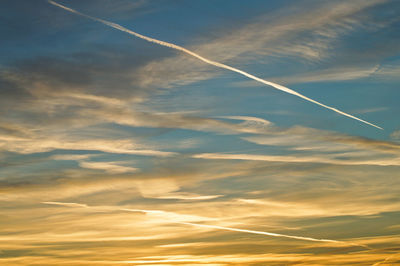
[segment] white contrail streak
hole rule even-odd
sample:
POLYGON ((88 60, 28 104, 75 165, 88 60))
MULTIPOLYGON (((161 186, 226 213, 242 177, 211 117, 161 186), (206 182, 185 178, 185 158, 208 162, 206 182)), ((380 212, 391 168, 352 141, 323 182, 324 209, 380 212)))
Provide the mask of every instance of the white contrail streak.
POLYGON ((193 226, 209 228, 223 230, 238 232, 255 234, 262 235, 272 236, 277 237, 281 237, 294 239, 310 241, 324 242, 339 243, 343 243, 343 242, 335 240, 325 239, 319 239, 308 237, 296 236, 281 234, 268 232, 252 230, 234 228, 211 225, 200 224, 184 222, 178 222, 181 224, 191 225, 193 226))
POLYGON ((293 239, 300 240, 318 242, 327 242, 332 243, 366 247, 365 245, 354 243, 342 241, 326 239, 321 239, 308 237, 288 235, 283 234, 252 230, 242 229, 227 227, 211 225, 201 224, 189 222, 184 222, 172 219, 170 217, 178 217, 179 215, 175 213, 167 212, 159 210, 152 210, 134 209, 122 208, 106 206, 99 206, 93 207, 85 204, 62 202, 41 202, 44 204, 65 206, 68 207, 74 207, 90 209, 96 209, 101 211, 114 210, 130 212, 139 212, 148 214, 159 215, 165 216, 166 221, 184 225, 189 225, 197 227, 208 228, 222 230, 238 232, 269 236, 276 237, 280 237, 293 239), (173 214, 173 216, 170 215, 173 214))
POLYGON ((249 78, 259 82, 273 87, 277 89, 285 92, 299 97, 303 99, 331 110, 335 112, 377 128, 383 130, 383 128, 337 109, 326 105, 319 102, 301 94, 289 88, 260 78, 239 69, 217 62, 203 57, 183 47, 170 43, 159 40, 139 34, 124 27, 118 24, 94 17, 87 15, 50 0, 48 0, 49 3, 56 6, 68 11, 101 23, 116 29, 150 42, 154 43, 174 49, 178 50, 197 58, 202 61, 208 64, 221 68, 236 72, 249 78))

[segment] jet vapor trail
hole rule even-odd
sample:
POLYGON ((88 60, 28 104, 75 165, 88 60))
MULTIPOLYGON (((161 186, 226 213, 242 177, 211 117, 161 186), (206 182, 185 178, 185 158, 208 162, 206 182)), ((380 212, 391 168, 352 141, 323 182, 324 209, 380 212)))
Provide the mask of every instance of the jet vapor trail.
POLYGON ((252 230, 234 228, 211 225, 200 224, 184 222, 178 222, 181 224, 191 225, 193 226, 217 229, 230 231, 247 233, 263 235, 278 237, 282 237, 301 240, 312 241, 324 242, 339 243, 344 243, 341 241, 326 239, 319 239, 308 237, 296 236, 281 234, 268 232, 252 230))
POLYGON ((171 222, 178 224, 187 225, 198 227, 216 229, 230 231, 246 233, 262 235, 277 237, 281 237, 299 240, 318 242, 326 242, 339 244, 343 244, 355 246, 361 246, 367 248, 367 246, 360 244, 342 241, 326 239, 321 239, 308 237, 288 235, 268 232, 243 229, 211 225, 201 224, 188 222, 184 222, 176 220, 179 214, 157 210, 130 209, 128 208, 119 208, 107 206, 98 206, 94 207, 84 204, 64 202, 42 202, 43 204, 56 205, 70 207, 74 207, 90 209, 97 209, 103 211, 111 210, 115 211, 138 212, 144 213, 146 214, 161 215, 171 222))
POLYGON ((55 2, 51 0, 48 0, 49 3, 56 6, 68 11, 101 23, 116 29, 150 42, 154 43, 174 49, 181 51, 194 57, 208 64, 213 65, 217 67, 229 70, 240 74, 259 82, 273 87, 277 89, 296 96, 313 103, 316 104, 340 114, 359 121, 382 130, 383 128, 337 109, 326 105, 319 102, 301 94, 289 88, 260 78, 239 69, 217 62, 206 58, 201 56, 196 53, 189 50, 183 47, 170 43, 145 36, 130 30, 118 24, 94 17, 87 15, 75 10, 55 2))

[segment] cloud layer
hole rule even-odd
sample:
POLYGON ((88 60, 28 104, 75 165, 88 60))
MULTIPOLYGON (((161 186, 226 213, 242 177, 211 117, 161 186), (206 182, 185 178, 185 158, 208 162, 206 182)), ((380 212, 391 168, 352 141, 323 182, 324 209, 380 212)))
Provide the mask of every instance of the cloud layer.
POLYGON ((207 64, 171 49, 137 39, 40 1, 6 1, 1 11, 2 53, 0 72, 0 264, 11 265, 183 265, 386 265, 398 263, 400 205, 399 166, 400 162, 398 86, 398 4, 394 1, 290 1, 275 3, 264 1, 217 1, 211 6, 205 1, 59 1, 78 10, 147 32, 228 65, 238 66, 255 75, 280 84, 288 84, 298 92, 332 104, 371 121, 381 121, 385 131, 378 131, 273 90, 268 90, 233 73, 207 64))

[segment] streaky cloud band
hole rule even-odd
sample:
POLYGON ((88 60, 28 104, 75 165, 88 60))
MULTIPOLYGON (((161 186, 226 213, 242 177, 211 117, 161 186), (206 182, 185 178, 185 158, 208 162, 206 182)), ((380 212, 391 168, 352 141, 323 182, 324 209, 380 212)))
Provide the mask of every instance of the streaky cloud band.
POLYGON ((167 212, 160 210, 153 210, 135 209, 115 207, 103 206, 99 206, 93 207, 85 204, 69 202, 56 202, 50 201, 48 202, 41 202, 42 204, 63 206, 66 207, 70 207, 92 209, 99 209, 103 211, 111 210, 116 211, 134 212, 138 212, 148 214, 158 215, 165 216, 167 222, 170 222, 178 224, 194 226, 195 227, 208 228, 212 229, 230 231, 269 236, 276 237, 280 237, 306 241, 319 242, 325 242, 355 246, 360 246, 369 249, 369 247, 365 245, 361 244, 344 241, 325 239, 314 238, 310 237, 289 235, 269 232, 252 230, 243 229, 228 227, 195 223, 191 222, 187 222, 181 221, 175 219, 171 219, 171 215, 178 216, 176 213, 167 212))
POLYGON ((267 85, 274 87, 274 88, 296 96, 313 103, 340 114, 356 120, 379 129, 383 130, 383 128, 376 125, 335 108, 324 104, 312 99, 297 92, 291 89, 276 83, 262 79, 239 69, 214 61, 201 56, 196 53, 175 44, 159 40, 146 36, 130 30, 118 24, 94 17, 85 14, 50 0, 47 1, 53 5, 61 8, 68 11, 101 23, 118 30, 125 32, 129 34, 147 41, 178 50, 194 57, 208 64, 235 72, 254 80, 267 85))

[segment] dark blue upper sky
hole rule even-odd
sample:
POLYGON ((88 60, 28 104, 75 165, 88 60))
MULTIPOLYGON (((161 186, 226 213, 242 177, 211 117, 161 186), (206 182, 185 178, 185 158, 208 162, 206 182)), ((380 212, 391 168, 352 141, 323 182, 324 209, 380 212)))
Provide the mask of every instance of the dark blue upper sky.
MULTIPOLYGON (((259 116, 286 127, 296 124, 363 135, 379 139, 386 138, 398 127, 395 114, 398 110, 397 69, 399 61, 398 57, 399 23, 396 13, 398 3, 383 1, 365 1, 361 4, 332 3, 320 1, 306 1, 299 3, 292 1, 246 1, 245 6, 239 1, 103 1, 66 1, 62 3, 85 13, 118 23, 142 34, 188 47, 207 57, 225 62, 255 75, 285 84, 305 95, 384 127, 385 131, 381 132, 312 105, 294 97, 254 83, 247 82, 244 77, 210 67, 205 70, 195 68, 202 63, 195 62, 188 76, 194 76, 202 71, 218 73, 211 78, 201 78, 176 81, 181 77, 168 77, 168 83, 178 83, 179 91, 173 90, 163 97, 174 98, 173 94, 193 89, 197 91, 196 99, 187 99, 199 103, 198 110, 207 102, 208 94, 228 95, 233 105, 229 105, 229 100, 219 115, 240 114, 259 116), (277 115, 277 111, 285 111, 294 115, 277 115), (379 111, 362 113, 371 108, 379 111)), ((111 71, 125 71, 118 69, 135 69, 163 58, 171 58, 179 55, 176 51, 148 43, 56 7, 45 1, 22 1, 6 1, 1 11, 1 34, 8 37, 1 43, 3 54, 1 59, 3 71, 29 72, 31 67, 44 76, 64 71, 71 71, 70 75, 84 76, 94 82, 101 77, 95 77, 94 68, 100 68, 105 72, 108 64, 111 71)), ((126 84, 119 84, 114 79, 105 90, 130 90, 126 84)), ((157 90, 165 89, 166 84, 145 84, 157 90)), ((188 66, 194 60, 186 57, 188 66)), ((74 82, 74 76, 69 76, 68 81, 74 82)), ((132 88, 137 80, 132 78, 132 88)))

